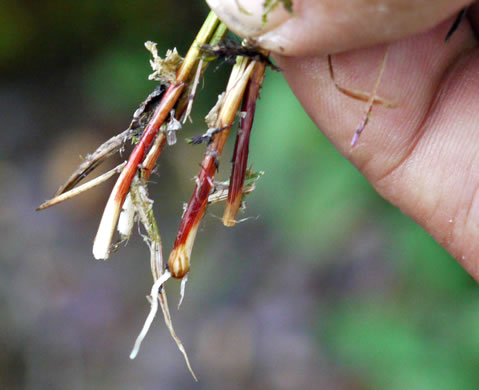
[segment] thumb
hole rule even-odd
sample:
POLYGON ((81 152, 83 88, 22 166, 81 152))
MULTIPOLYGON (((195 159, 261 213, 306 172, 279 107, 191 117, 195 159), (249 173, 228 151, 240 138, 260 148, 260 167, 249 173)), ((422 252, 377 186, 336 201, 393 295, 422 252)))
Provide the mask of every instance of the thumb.
POLYGON ((285 55, 307 55, 331 53, 369 46, 398 39, 410 35, 428 30, 470 3, 472 0, 422 0, 376 0, 362 1, 340 0, 206 0, 208 4, 217 15, 233 32, 243 37, 255 37, 263 48, 285 55), (292 12, 286 10, 292 2, 292 12), (268 7, 272 8, 271 12, 264 13, 268 7))

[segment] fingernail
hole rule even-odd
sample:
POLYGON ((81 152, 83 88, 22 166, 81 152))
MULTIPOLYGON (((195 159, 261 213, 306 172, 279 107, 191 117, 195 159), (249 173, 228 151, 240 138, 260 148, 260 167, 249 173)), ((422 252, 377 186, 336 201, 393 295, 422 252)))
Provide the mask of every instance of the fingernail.
POLYGON ((228 28, 236 34, 243 37, 257 37, 266 33, 276 28, 292 17, 291 13, 287 11, 282 2, 266 15, 266 20, 264 20, 264 0, 206 0, 210 7, 228 28))
POLYGON ((257 43, 264 49, 274 52, 279 53, 283 53, 286 47, 290 46, 289 35, 284 33, 284 29, 282 27, 273 30, 262 35, 257 38, 257 43))

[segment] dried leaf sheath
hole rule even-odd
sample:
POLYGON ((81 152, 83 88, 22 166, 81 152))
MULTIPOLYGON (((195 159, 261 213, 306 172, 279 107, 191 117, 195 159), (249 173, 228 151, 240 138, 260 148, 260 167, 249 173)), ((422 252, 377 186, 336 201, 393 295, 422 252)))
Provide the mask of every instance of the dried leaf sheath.
POLYGON ((75 171, 57 191, 54 196, 54 198, 74 188, 81 180, 87 176, 106 159, 120 150, 125 141, 129 138, 130 130, 128 129, 108 140, 98 147, 96 151, 91 154, 87 155, 85 159, 75 171))
POLYGON ((97 186, 101 184, 106 181, 114 175, 121 172, 125 165, 126 165, 126 161, 125 161, 109 171, 79 186, 73 188, 67 191, 62 192, 61 194, 45 202, 38 207, 36 211, 42 210, 58 204, 64 201, 68 200, 97 186))
POLYGON ((216 159, 221 154, 230 131, 230 127, 233 123, 247 84, 254 67, 254 63, 243 57, 237 60, 237 62, 232 71, 216 124, 216 128, 227 128, 214 136, 213 140, 208 146, 202 165, 197 184, 194 191, 191 199, 183 216, 175 242, 173 250, 170 255, 168 262, 169 269, 173 277, 181 279, 186 275, 190 268, 190 264, 189 260, 199 224, 206 209, 208 198, 212 188, 213 179, 216 172, 216 159))
POLYGON ((266 65, 264 62, 256 62, 254 70, 252 74, 243 100, 242 109, 245 116, 241 118, 236 141, 233 157, 233 166, 230 181, 227 203, 223 217, 223 225, 231 227, 236 224, 236 217, 242 202, 243 194, 243 188, 248 160, 250 136, 254 118, 256 106, 256 102, 263 82, 266 65))

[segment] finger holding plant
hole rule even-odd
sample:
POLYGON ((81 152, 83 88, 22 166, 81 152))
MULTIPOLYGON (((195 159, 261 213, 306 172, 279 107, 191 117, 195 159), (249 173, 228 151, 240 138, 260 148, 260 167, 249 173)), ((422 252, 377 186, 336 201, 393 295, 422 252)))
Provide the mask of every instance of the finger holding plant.
MULTIPOLYGON (((73 197, 102 183, 119 172, 119 176, 106 204, 93 245, 93 254, 96 259, 107 259, 119 245, 113 241, 117 229, 121 242, 128 241, 135 221, 141 223, 146 233, 144 238, 150 250, 150 261, 154 284, 148 298, 151 304, 150 313, 136 341, 130 357, 135 358, 160 305, 170 333, 184 356, 189 369, 195 379, 183 345, 173 329, 164 284, 172 277, 182 281, 180 304, 184 294, 184 288, 191 265, 192 252, 199 226, 209 204, 226 200, 223 225, 234 226, 245 197, 255 189, 256 182, 263 173, 248 169, 249 145, 256 107, 267 67, 280 70, 269 58, 268 48, 278 52, 295 53, 291 41, 283 41, 290 24, 298 23, 295 19, 305 17, 302 6, 312 1, 272 0, 260 1, 232 0, 208 0, 209 4, 215 9, 234 31, 249 37, 240 44, 231 40, 224 40, 228 29, 212 11, 208 16, 184 59, 179 56, 176 49, 168 51, 164 59, 158 56, 156 45, 149 41, 145 45, 154 58, 150 61, 153 70, 150 79, 160 83, 137 109, 127 130, 113 137, 88 156, 52 199, 38 208, 43 209, 73 197), (166 266, 164 265, 162 241, 153 212, 153 202, 148 195, 148 181, 164 148, 175 144, 182 125, 190 116, 199 83, 210 62, 215 59, 224 60, 233 64, 228 84, 205 119, 207 127, 204 133, 190 138, 190 143, 194 145, 206 144, 206 150, 191 198, 183 214, 175 241, 166 266), (237 122, 239 122, 234 151, 231 176, 227 183, 216 182, 215 177, 226 140, 237 122), (127 160, 106 174, 80 185, 81 181, 107 158, 123 149, 128 141, 135 145, 127 160), (239 17, 232 17, 232 6, 239 17)), ((335 77, 331 56, 328 57, 329 71, 329 86, 342 94, 367 103, 363 118, 355 132, 350 130, 349 154, 352 154, 361 134, 370 120, 373 106, 396 107, 397 103, 378 95, 378 90, 384 71, 389 50, 386 46, 374 83, 368 92, 342 87, 335 77)), ((458 26, 453 27, 447 34, 448 39, 458 26)), ((311 6, 316 7, 327 2, 318 2, 311 6)), ((288 65, 288 60, 284 58, 279 62, 288 65)), ((291 66, 285 73, 290 76, 291 66)), ((302 76, 295 73, 292 78, 302 76)))

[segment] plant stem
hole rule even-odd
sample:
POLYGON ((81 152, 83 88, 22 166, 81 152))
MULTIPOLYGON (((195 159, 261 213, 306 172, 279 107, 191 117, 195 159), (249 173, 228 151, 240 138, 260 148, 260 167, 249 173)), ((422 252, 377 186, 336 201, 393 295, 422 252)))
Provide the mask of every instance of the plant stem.
POLYGON ((160 128, 181 96, 187 82, 189 76, 197 61, 200 54, 200 46, 209 42, 210 39, 219 37, 216 31, 220 26, 220 32, 226 32, 222 24, 214 13, 210 12, 208 16, 194 41, 177 73, 176 81, 170 85, 144 131, 140 140, 135 147, 131 154, 126 166, 121 173, 111 193, 104 210, 94 242, 93 249, 93 254, 96 259, 105 259, 109 257, 111 243, 121 210, 122 205, 129 190, 133 178, 148 149, 151 145, 160 128))
POLYGON ((245 57, 238 57, 236 64, 233 68, 215 127, 225 129, 215 135, 212 142, 208 146, 204 158, 196 187, 182 219, 173 249, 168 260, 168 267, 173 277, 181 279, 188 273, 190 266, 190 257, 199 224, 207 206, 208 198, 212 188, 213 179, 217 169, 217 159, 221 154, 233 123, 247 84, 255 64, 245 57))
POLYGON ((230 180, 227 203, 223 217, 223 225, 230 227, 236 225, 236 217, 240 207, 243 196, 243 188, 247 168, 249 149, 249 141, 255 113, 257 99, 263 82, 266 65, 264 62, 256 62, 243 100, 242 111, 246 115, 241 118, 235 145, 233 157, 233 166, 230 180))

